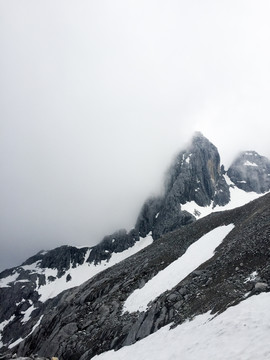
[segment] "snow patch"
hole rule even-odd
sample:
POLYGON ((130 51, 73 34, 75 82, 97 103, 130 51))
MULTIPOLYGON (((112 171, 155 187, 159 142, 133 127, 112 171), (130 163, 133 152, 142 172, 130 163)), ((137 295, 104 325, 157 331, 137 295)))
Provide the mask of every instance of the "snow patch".
POLYGON ((42 269, 40 268, 39 267, 40 262, 41 264, 41 260, 39 260, 29 265, 24 265, 19 267, 26 271, 31 271, 33 273, 37 273, 35 272, 41 273, 42 269))
POLYGON ((0 279, 0 288, 9 287, 11 286, 9 284, 15 281, 16 281, 19 276, 19 275, 16 271, 15 273, 4 278, 0 279))
POLYGON ((248 161, 245 161, 244 165, 247 166, 253 166, 257 167, 258 165, 256 163, 248 161))
POLYGON ((224 178, 226 182, 230 187, 230 185, 234 186, 235 185, 231 180, 227 174, 226 175, 225 173, 224 178))
POLYGON ((254 281, 258 275, 258 272, 257 271, 253 271, 245 280, 244 283, 251 281, 254 281))
POLYGON ((200 265, 213 256, 216 248, 234 227, 235 225, 231 224, 226 226, 221 226, 211 231, 203 236, 191 245, 190 245, 185 254, 172 263, 146 283, 144 287, 140 289, 136 289, 127 299, 124 304, 123 311, 133 312, 140 311, 146 311, 148 304, 165 291, 171 289, 184 279, 188 275, 200 265))
MULTIPOLYGON (((208 215, 213 212, 228 210, 236 208, 246 204, 249 202, 254 200, 264 195, 265 194, 259 194, 255 192, 247 192, 235 186, 230 187, 230 202, 224 206, 215 206, 213 209, 213 201, 209 206, 203 207, 198 205, 195 201, 191 201, 181 205, 181 209, 187 211, 192 214, 197 218, 195 219, 201 218, 208 215)), ((229 186, 231 184, 229 178, 225 176, 226 181, 229 186)))
POLYGON ((192 154, 193 153, 189 154, 185 161, 186 161, 187 165, 188 164, 190 163, 190 159, 191 159, 192 154))
POLYGON ((24 312, 21 313, 24 315, 24 316, 22 320, 21 319, 22 324, 24 324, 30 320, 31 319, 31 315, 35 308, 33 304, 32 306, 31 306, 24 312))

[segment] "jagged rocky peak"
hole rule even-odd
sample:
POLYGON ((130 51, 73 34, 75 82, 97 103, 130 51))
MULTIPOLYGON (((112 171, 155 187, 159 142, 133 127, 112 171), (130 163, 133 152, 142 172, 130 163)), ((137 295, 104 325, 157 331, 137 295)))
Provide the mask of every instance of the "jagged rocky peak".
POLYGON ((72 267, 74 268, 79 265, 83 264, 86 253, 89 248, 87 247, 78 248, 71 246, 66 245, 47 251, 42 251, 26 260, 21 266, 30 265, 39 262, 39 267, 42 268, 58 269, 57 276, 58 278, 64 275, 65 271, 72 267))
POLYGON ((220 205, 226 204, 229 200, 229 192, 227 191, 227 185, 223 176, 224 174, 224 169, 220 165, 220 157, 217 148, 206 138, 199 132, 196 132, 192 139, 191 143, 186 150, 180 152, 176 157, 171 167, 169 168, 165 182, 165 193, 168 194, 173 191, 174 195, 178 197, 180 203, 185 204, 186 202, 194 200, 198 205, 203 206, 211 205, 210 204, 213 199, 215 204, 220 205))
POLYGON ((206 138, 200 132, 196 132, 187 148, 179 153, 175 158, 166 175, 164 195, 160 197, 148 199, 144 204, 140 213, 135 227, 139 232, 142 237, 151 231, 155 239, 168 232, 195 221, 195 217, 190 213, 181 210, 181 205, 194 200, 199 206, 218 205, 226 205, 230 200, 230 194, 229 187, 224 178, 224 167, 220 165, 220 157, 217 148, 206 138))
POLYGON ((231 165, 228 171, 228 175, 238 188, 248 192, 252 191, 258 193, 263 193, 270 190, 270 163, 269 159, 265 157, 260 155, 254 151, 244 151, 246 152, 241 152, 231 165))

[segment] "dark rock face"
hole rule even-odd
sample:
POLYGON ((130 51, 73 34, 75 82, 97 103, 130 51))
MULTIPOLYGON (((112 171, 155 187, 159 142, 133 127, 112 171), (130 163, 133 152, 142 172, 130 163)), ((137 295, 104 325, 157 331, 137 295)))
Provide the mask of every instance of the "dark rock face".
POLYGON ((167 173, 165 184, 164 196, 161 198, 152 198, 147 200, 143 206, 135 227, 141 236, 145 236, 151 230, 154 239, 158 239, 161 235, 193 222, 195 221, 195 216, 181 210, 181 204, 191 201, 195 201, 199 206, 207 206, 213 203, 213 207, 216 205, 224 205, 228 203, 230 199, 230 191, 224 177, 224 168, 220 166, 220 157, 216 147, 200 133, 196 133, 192 140, 191 144, 186 150, 179 153, 167 173))
POLYGON ((145 201, 139 215, 136 223, 135 228, 142 237, 145 237, 149 232, 153 230, 155 221, 161 208, 162 208, 163 200, 161 197, 151 197, 145 201))
POLYGON ((101 242, 97 245, 93 247, 88 259, 87 258, 87 262, 97 264, 104 260, 109 260, 113 252, 117 253, 125 250, 134 245, 140 238, 137 231, 133 229, 129 233, 124 229, 120 229, 122 230, 117 231, 111 235, 105 236, 101 242))
POLYGON ((143 250, 132 257, 99 274, 81 286, 60 294, 56 299, 48 300, 39 316, 43 315, 40 326, 15 349, 19 355, 29 356, 33 353, 47 357, 54 355, 67 360, 87 360, 99 353, 134 343, 173 321, 176 326, 187 319, 210 310, 217 314, 250 296, 270 289, 270 265, 269 261, 270 231, 270 193, 242 207, 232 210, 214 213, 187 226, 165 235, 143 250), (136 289, 141 287, 161 270, 185 253, 188 247, 206 233, 219 226, 234 223, 235 227, 217 248, 213 257, 201 265, 172 289, 165 292, 150 303, 146 312, 122 313, 125 300, 136 289), (256 270, 256 277, 249 277, 256 270))
POLYGON ((243 152, 238 156, 230 167, 228 171, 228 175, 237 187, 245 191, 249 192, 253 191, 257 193, 263 193, 270 190, 270 161, 265 157, 261 156, 254 151, 246 151, 248 152, 243 152))

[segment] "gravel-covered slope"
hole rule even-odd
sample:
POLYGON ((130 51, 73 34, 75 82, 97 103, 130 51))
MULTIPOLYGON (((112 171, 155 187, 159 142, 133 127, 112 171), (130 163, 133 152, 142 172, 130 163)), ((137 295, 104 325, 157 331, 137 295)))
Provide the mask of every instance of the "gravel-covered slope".
POLYGON ((270 193, 240 208, 218 213, 214 213, 192 224, 165 235, 137 254, 104 271, 79 287, 58 295, 55 299, 47 301, 35 316, 34 320, 29 319, 29 328, 39 319, 41 324, 15 349, 20 355, 29 355, 37 353, 41 356, 56 356, 68 360, 86 360, 106 350, 119 348, 137 341, 169 323, 180 324, 186 319, 208 311, 218 314, 227 308, 261 291, 268 291, 270 283, 270 260, 269 256, 270 240, 270 193), (226 225, 234 223, 235 227, 216 250, 215 255, 196 269, 172 289, 162 294, 151 303, 146 312, 123 313, 123 304, 131 293, 138 288, 142 288, 147 281, 182 255, 191 244, 210 231, 222 225, 226 225))

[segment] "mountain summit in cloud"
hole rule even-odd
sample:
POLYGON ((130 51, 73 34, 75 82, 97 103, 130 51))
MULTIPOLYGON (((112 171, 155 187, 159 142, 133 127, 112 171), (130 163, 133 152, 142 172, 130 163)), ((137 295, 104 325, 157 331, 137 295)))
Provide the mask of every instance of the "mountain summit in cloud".
POLYGON ((22 265, 3 271, 0 275, 0 344, 4 359, 8 359, 16 352, 25 356, 37 353, 41 356, 58 356, 67 360, 87 360, 102 352, 132 344, 172 322, 176 325, 196 315, 209 311, 217 314, 248 297, 269 289, 270 281, 267 232, 269 228, 269 194, 255 201, 250 202, 270 190, 270 161, 253 151, 241 153, 227 171, 222 166, 217 148, 200 133, 196 133, 187 148, 177 155, 166 173, 163 193, 159 196, 150 198, 143 204, 134 228, 129 231, 122 229, 106 237, 95 247, 82 247, 64 246, 48 251, 42 251, 25 261, 22 265), (258 233, 258 223, 262 228, 258 233))
POLYGON ((200 217, 200 208, 209 207, 213 209, 216 207, 223 207, 231 202, 231 195, 237 187, 238 188, 248 192, 252 191, 259 194, 270 190, 270 161, 266 158, 256 155, 256 170, 254 167, 246 166, 248 160, 236 159, 227 172, 225 171, 224 166, 220 164, 220 156, 216 147, 198 131, 192 139, 191 144, 177 155, 166 174, 164 195, 160 197, 147 199, 142 208, 136 224, 136 228, 143 237, 151 231, 154 239, 158 238, 163 234, 195 221, 196 217, 200 217), (187 211, 187 204, 194 203, 194 211, 191 212, 187 211), (252 182, 253 186, 243 186, 244 178, 247 178, 247 185, 252 182))

